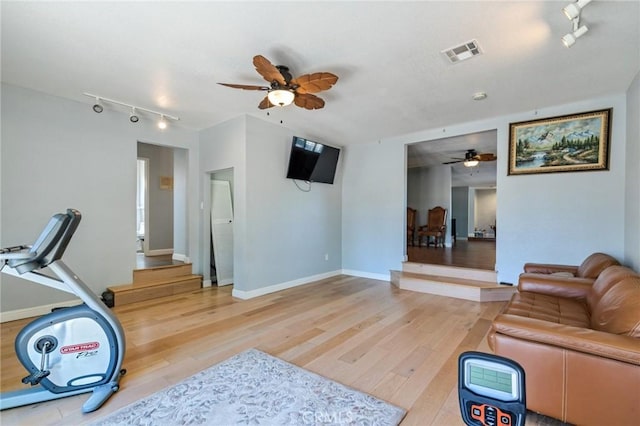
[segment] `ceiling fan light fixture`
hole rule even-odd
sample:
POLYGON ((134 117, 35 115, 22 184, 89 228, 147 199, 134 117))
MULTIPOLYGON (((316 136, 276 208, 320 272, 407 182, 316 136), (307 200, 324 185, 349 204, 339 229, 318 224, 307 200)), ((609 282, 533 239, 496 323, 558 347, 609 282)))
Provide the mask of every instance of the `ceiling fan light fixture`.
POLYGON ((269 91, 268 96, 269 101, 272 105, 279 106, 286 106, 290 105, 293 101, 296 95, 292 91, 283 89, 276 89, 269 91))
POLYGON ((473 160, 474 159, 470 160, 465 160, 463 163, 465 167, 474 167, 478 165, 479 163, 479 161, 477 160, 473 160))

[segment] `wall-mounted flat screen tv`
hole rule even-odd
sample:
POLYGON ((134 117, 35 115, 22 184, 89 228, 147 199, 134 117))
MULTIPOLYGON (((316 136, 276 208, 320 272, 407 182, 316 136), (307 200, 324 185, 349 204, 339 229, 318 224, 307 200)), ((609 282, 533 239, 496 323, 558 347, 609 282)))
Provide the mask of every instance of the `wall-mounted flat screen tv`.
POLYGON ((340 149, 299 137, 294 136, 292 142, 291 151, 287 174, 287 178, 315 182, 333 184, 338 160, 340 152, 340 149))

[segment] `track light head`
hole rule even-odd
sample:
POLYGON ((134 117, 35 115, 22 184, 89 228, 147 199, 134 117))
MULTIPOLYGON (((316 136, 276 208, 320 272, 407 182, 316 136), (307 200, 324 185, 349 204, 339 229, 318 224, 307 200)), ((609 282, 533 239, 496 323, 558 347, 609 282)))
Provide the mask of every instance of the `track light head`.
POLYGON ((100 98, 96 98, 96 102, 93 106, 92 109, 93 107, 94 112, 98 113, 102 113, 104 109, 101 102, 100 98))
POLYGON ((165 119, 164 115, 161 115, 160 121, 158 123, 158 128, 162 130, 166 129, 167 127, 167 123, 165 119))
POLYGON ((137 123, 139 120, 139 118, 137 114, 136 115, 136 111, 135 106, 133 109, 132 107, 131 113, 129 119, 132 123, 137 123))
POLYGON ((572 3, 563 8, 563 11, 566 17, 570 20, 572 20, 579 17, 582 8, 593 0, 579 0, 574 3, 572 3))
POLYGON ((567 34, 563 37, 562 38, 562 42, 564 43, 565 47, 570 48, 576 42, 577 38, 581 37, 583 35, 588 31, 588 27, 586 25, 582 25, 573 32, 567 34))

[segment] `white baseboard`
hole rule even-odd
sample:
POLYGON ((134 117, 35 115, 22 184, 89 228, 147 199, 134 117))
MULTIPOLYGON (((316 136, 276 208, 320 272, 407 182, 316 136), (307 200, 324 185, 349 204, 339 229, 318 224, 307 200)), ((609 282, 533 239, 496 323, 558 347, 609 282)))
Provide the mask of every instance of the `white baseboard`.
POLYGON ((4 312, 0 312, 0 323, 8 322, 31 317, 38 317, 50 313, 52 309, 56 308, 80 305, 82 301, 78 299, 74 299, 69 301, 27 308, 4 312))
POLYGON ((265 287, 253 290, 247 291, 238 290, 234 288, 232 291, 232 296, 241 299, 249 299, 268 294, 294 287, 304 285, 309 283, 342 274, 342 271, 338 270, 307 277, 265 287))
POLYGON ((212 281, 209 279, 205 280, 203 280, 202 286, 203 288, 212 287, 212 281))
POLYGON ((144 254, 146 255, 144 256, 152 256, 169 255, 173 255, 173 249, 171 248, 169 249, 162 249, 150 250, 144 254))
POLYGON ((391 277, 390 273, 386 274, 370 273, 370 272, 351 270, 347 270, 343 269, 341 274, 347 275, 378 280, 389 282, 391 281, 391 277))
POLYGON ((227 280, 222 280, 217 282, 217 286, 224 286, 233 284, 233 279, 225 279, 227 280))
POLYGON ((172 258, 172 260, 179 261, 185 263, 191 263, 190 258, 186 255, 177 253, 173 253, 172 258))

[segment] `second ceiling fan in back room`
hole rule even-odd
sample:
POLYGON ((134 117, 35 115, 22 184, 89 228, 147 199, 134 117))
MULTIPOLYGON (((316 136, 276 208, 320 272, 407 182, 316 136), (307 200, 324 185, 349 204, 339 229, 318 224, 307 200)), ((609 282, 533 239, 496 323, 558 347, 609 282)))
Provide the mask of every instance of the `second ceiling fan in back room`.
POLYGON ((446 164, 464 163, 464 166, 469 167, 473 167, 478 166, 479 162, 486 161, 494 161, 498 158, 492 153, 477 153, 477 151, 473 149, 470 149, 466 151, 464 158, 453 158, 453 161, 446 162, 442 164, 448 165, 446 164))
POLYGON ((267 95, 259 104, 259 109, 266 109, 275 106, 285 106, 294 103, 299 107, 311 110, 323 108, 325 104, 324 100, 314 94, 331 88, 338 80, 337 76, 328 72, 318 72, 301 76, 293 79, 288 67, 281 65, 274 66, 270 61, 261 55, 253 57, 253 63, 258 73, 268 82, 269 86, 248 85, 224 83, 217 83, 224 86, 246 90, 267 91, 267 95))

